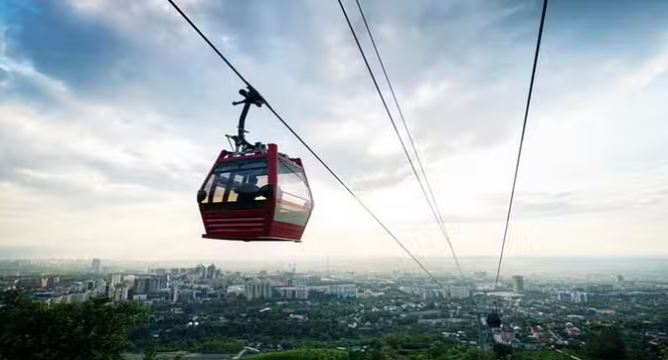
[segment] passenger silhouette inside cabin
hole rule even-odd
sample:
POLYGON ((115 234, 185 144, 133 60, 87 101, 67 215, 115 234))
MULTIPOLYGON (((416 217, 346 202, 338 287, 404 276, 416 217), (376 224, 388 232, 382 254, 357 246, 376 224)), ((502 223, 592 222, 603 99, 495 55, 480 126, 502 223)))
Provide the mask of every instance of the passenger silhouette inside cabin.
POLYGON ((251 175, 246 178, 246 182, 238 186, 236 190, 238 196, 237 201, 241 203, 251 203, 256 200, 257 197, 262 195, 259 191, 259 187, 257 186, 258 180, 256 176, 251 175))

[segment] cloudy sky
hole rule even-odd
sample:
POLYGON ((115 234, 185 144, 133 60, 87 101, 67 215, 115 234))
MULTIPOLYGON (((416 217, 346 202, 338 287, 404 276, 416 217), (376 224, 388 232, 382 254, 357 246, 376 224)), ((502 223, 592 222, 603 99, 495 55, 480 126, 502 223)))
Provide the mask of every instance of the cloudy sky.
MULTIPOLYGON (((252 244, 201 240, 202 229, 194 195, 218 151, 227 145, 223 135, 234 132, 239 109, 231 106, 242 84, 164 0, 94 0, 40 1, 5 0, 0 8, 0 253, 11 257, 54 256, 153 259, 182 258, 253 259, 355 256, 391 256, 403 253, 266 109, 252 109, 248 124, 252 140, 277 143, 284 152, 304 159, 317 206, 302 244, 252 244)), ((662 0, 628 1, 558 0, 549 6, 508 246, 509 256, 577 255, 582 256, 668 255, 668 2, 662 0)), ((531 68, 541 4, 540 0, 362 0, 459 256, 498 254, 531 68)), ((306 140, 350 184, 411 250, 420 256, 450 255, 436 228, 335 0, 296 0, 180 0, 181 6, 306 140)), ((371 58, 371 48, 353 0, 344 2, 371 58)))

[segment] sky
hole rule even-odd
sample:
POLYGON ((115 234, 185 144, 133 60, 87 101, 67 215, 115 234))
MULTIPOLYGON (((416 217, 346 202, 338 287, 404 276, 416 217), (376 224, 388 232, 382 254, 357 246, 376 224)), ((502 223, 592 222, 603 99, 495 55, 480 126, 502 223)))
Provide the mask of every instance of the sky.
MULTIPOLYGON (((403 256, 401 248, 371 219, 306 150, 265 108, 252 109, 246 124, 251 140, 279 144, 281 151, 303 159, 314 196, 315 209, 302 243, 238 243, 203 239, 195 194, 220 149, 228 147, 224 134, 234 133, 240 108, 231 106, 243 85, 165 1, 65 0, 61 1, 3 0, 0 10, 0 253, 5 257, 99 257, 105 259, 286 259, 403 256)), ((556 0, 549 4, 506 254, 510 256, 668 256, 668 100, 668 2, 661 0, 626 1, 556 0)), ((361 0, 438 202, 458 256, 498 256, 522 122, 541 7, 540 0, 361 0)), ((336 1, 282 0, 179 0, 179 4, 274 107, 418 257, 452 256, 436 227, 336 1)), ((387 89, 354 1, 344 1, 383 90, 387 89)))

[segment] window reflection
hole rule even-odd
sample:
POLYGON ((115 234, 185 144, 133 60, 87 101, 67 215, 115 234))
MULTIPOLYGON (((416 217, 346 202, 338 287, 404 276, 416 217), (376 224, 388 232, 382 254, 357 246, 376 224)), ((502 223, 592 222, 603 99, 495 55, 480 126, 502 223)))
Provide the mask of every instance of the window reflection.
POLYGON ((220 163, 214 170, 205 184, 203 189, 207 194, 201 202, 203 204, 233 204, 234 208, 255 207, 264 203, 269 195, 267 184, 268 184, 268 179, 267 158, 220 163))
POLYGON ((312 205, 310 191, 306 182, 303 169, 293 165, 286 161, 279 158, 278 163, 278 181, 279 189, 276 207, 275 220, 296 225, 305 226, 309 216, 312 205))

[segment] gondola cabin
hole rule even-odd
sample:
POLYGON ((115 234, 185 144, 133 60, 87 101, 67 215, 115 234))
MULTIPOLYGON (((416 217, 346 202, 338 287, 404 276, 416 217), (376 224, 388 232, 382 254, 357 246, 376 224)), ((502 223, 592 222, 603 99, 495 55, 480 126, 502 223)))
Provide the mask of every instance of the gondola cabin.
POLYGON ((493 312, 489 314, 488 313, 486 320, 487 325, 492 328, 501 328, 501 319, 497 312, 493 312))
POLYGON ((222 150, 197 195, 197 199, 205 230, 204 238, 224 240, 251 241, 285 241, 300 242, 313 208, 311 193, 301 160, 297 158, 291 158, 279 153, 276 144, 268 144, 263 151, 240 154, 222 150))

